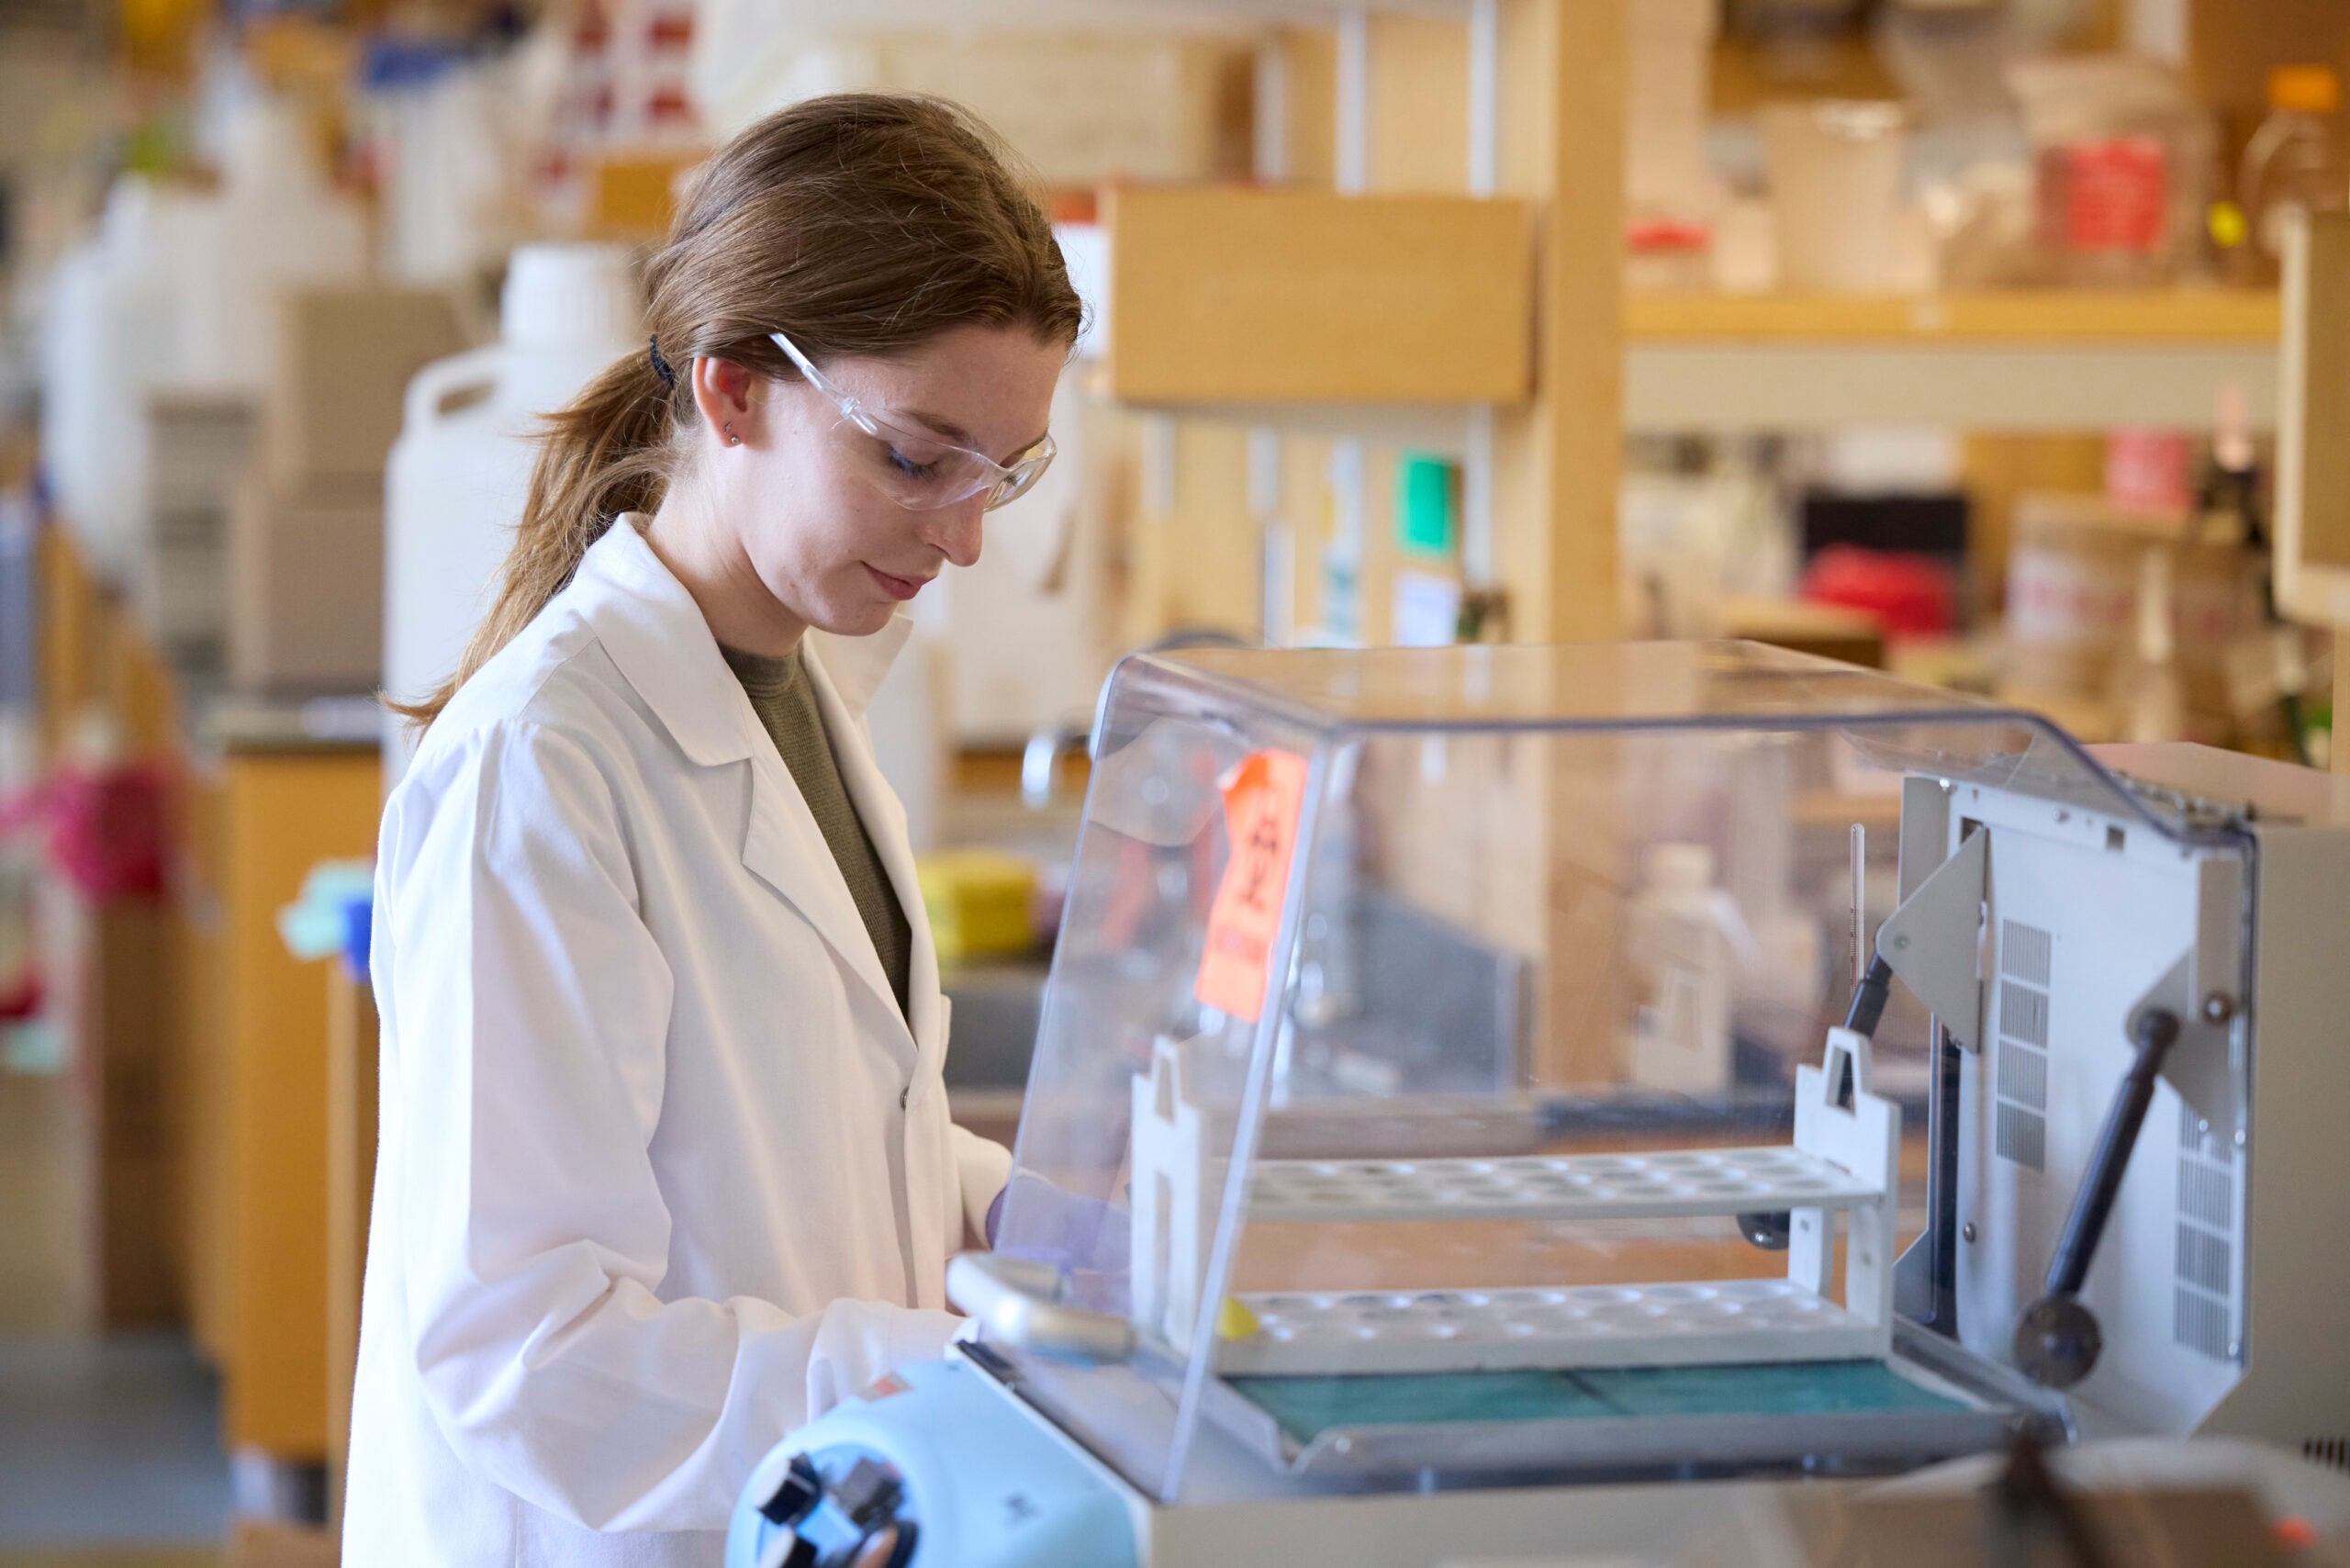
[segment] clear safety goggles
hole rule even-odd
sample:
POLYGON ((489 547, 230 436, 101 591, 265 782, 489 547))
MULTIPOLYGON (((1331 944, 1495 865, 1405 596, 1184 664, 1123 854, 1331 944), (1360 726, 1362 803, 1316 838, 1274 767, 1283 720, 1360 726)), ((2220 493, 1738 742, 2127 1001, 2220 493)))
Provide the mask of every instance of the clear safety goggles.
POLYGON ((773 342, 794 363, 811 386, 835 405, 842 417, 834 436, 848 464, 899 506, 911 510, 937 510, 984 493, 984 509, 993 510, 1029 490, 1053 460, 1058 449, 1049 434, 1003 465, 974 449, 951 443, 942 437, 886 420, 825 377, 796 345, 780 331, 769 334, 773 342))

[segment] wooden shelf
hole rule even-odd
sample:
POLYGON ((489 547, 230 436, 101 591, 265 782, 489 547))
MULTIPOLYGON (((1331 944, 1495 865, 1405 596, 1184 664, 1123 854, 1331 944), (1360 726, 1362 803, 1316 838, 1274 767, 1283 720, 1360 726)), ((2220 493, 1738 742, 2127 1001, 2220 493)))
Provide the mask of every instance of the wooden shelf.
POLYGON ((2092 431, 2133 425, 2198 429, 2210 424, 2222 386, 2241 386, 2255 427, 2274 424, 2281 306, 2272 292, 2214 290, 2018 292, 1907 297, 1634 296, 1626 300, 1625 423, 1633 431, 1805 431, 1865 424, 1921 424, 1989 431, 2092 431))
POLYGON ((1627 337, 1634 343, 1718 342, 1761 343, 1800 342, 2048 344, 2154 344, 2236 343, 2273 347, 2282 322, 2279 297, 2274 291, 2214 289, 2022 291, 1907 297, 1630 295, 1626 301, 1627 337))

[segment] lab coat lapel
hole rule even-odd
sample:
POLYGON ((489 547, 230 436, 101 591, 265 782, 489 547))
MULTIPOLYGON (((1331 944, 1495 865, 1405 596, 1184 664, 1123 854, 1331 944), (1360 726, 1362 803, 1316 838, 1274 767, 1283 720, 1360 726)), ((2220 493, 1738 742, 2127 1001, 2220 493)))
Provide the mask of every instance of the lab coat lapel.
MULTIPOLYGON (((894 991, 821 829, 718 647, 698 606, 642 535, 640 517, 621 517, 589 550, 576 575, 588 619, 623 674, 692 763, 704 767, 747 762, 751 784, 750 808, 741 854, 744 866, 809 920, 845 967, 880 999, 892 1020, 901 1019, 894 991)), ((878 680, 906 628, 894 627, 870 639, 828 639, 858 670, 860 700, 878 680)), ((894 1037, 914 1048, 901 1024, 894 1037)))
MULTIPOLYGON (((771 745, 752 758, 752 801, 742 856, 744 866, 809 920, 845 968, 873 992, 894 1020, 900 1015, 896 997, 874 945, 830 847, 797 785, 771 745)), ((900 1030, 891 1034, 911 1050, 913 1041, 900 1030)))
POLYGON ((833 736, 845 783, 890 878, 912 930, 908 1008, 916 1050, 915 1069, 909 1088, 903 1133, 912 1299, 927 1305, 944 1302, 944 1260, 952 1242, 942 1209, 926 1196, 953 1185, 956 1174, 945 1157, 946 1105, 930 1105, 929 1097, 946 1095, 942 1074, 946 1024, 934 943, 923 907, 903 807, 878 770, 862 720, 864 705, 879 676, 862 685, 863 670, 836 670, 843 640, 826 639, 814 644, 808 665, 827 731, 833 736))
POLYGON ((872 841, 912 930, 909 982, 909 1025, 925 1066, 942 1058, 945 1045, 939 1007, 939 968, 934 944, 924 910, 903 806, 879 771, 864 728, 863 710, 869 689, 858 695, 852 678, 836 675, 845 639, 811 638, 810 671, 828 735, 833 737, 845 784, 872 841))

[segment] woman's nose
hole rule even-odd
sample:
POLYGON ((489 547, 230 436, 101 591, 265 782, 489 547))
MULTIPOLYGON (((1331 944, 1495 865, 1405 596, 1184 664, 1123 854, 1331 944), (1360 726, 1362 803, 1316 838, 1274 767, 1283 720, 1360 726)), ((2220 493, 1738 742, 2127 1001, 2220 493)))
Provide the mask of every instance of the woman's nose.
POLYGON ((932 531, 932 543, 957 567, 968 568, 978 563, 981 550, 982 521, 985 514, 985 492, 934 512, 935 523, 932 531))

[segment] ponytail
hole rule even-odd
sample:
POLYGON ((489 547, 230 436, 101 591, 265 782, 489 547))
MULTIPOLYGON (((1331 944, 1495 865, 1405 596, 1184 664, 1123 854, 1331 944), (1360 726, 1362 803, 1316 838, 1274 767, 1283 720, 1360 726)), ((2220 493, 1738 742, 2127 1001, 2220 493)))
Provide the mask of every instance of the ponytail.
POLYGON ((691 444, 697 416, 689 378, 694 359, 721 357, 781 382, 800 375, 767 335, 783 329, 820 364, 836 356, 901 353, 957 325, 1021 326, 1064 347, 1077 339, 1083 314, 1044 209, 991 133, 965 111, 936 98, 840 94, 797 103, 744 131, 710 158, 646 273, 647 319, 655 335, 645 348, 610 366, 544 426, 522 516, 491 608, 475 631, 451 679, 420 701, 390 705, 420 727, 431 724, 464 683, 520 632, 571 579, 587 552, 621 513, 655 510, 691 444))
POLYGON ((544 419, 521 518, 501 572, 497 598, 469 638, 453 674, 420 702, 388 704, 420 730, 432 722, 464 683, 521 631, 570 580, 588 551, 622 513, 654 510, 666 489, 676 387, 658 373, 649 352, 631 354, 601 371, 564 409, 544 419))

